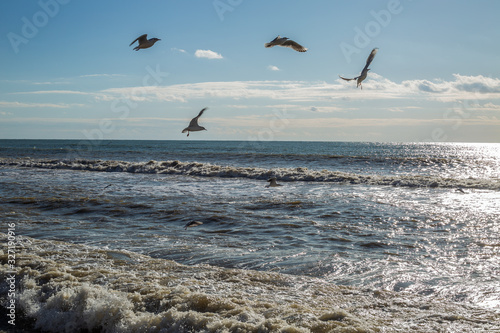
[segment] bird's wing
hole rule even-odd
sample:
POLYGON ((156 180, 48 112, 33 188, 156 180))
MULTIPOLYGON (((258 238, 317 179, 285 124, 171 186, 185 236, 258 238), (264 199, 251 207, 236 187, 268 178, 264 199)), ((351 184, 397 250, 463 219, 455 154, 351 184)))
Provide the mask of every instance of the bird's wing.
POLYGON ((189 127, 196 126, 198 126, 198 121, 199 117, 201 117, 204 112, 204 111, 208 109, 207 107, 206 107, 202 109, 196 117, 192 119, 189 125, 189 127))
POLYGON ((268 48, 272 47, 276 45, 277 45, 276 42, 277 40, 281 38, 279 35, 270 42, 269 43, 265 43, 265 47, 268 48))
POLYGON ((364 71, 366 70, 373 60, 378 50, 378 48, 374 48, 371 52, 367 59, 366 64, 363 70, 364 71))
POLYGON ((306 52, 307 50, 308 49, 304 47, 296 42, 292 40, 288 40, 283 43, 280 45, 287 47, 289 47, 299 52, 306 52))
POLYGON ((147 40, 147 34, 144 34, 140 36, 133 41, 129 46, 130 46, 136 42, 136 41, 140 41, 139 42, 140 45, 143 41, 147 40))
POLYGON ((339 75, 340 78, 347 81, 355 80, 359 77, 353 78, 345 78, 339 75))
POLYGON ((209 108, 207 107, 206 107, 201 110, 196 118, 197 118, 201 117, 204 112, 209 108))

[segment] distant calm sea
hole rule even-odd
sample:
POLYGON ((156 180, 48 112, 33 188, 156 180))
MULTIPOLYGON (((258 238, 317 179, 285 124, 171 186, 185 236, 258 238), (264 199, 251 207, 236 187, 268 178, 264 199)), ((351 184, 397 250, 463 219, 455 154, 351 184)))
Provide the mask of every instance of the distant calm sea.
MULTIPOLYGON (((500 332, 500 144, 422 143, 150 141, 6 140, 0 140, 0 207, 2 255, 0 306, 8 303, 7 226, 16 225, 16 307, 19 327, 57 332, 101 331, 121 332, 500 332), (266 188, 268 178, 275 176, 282 187, 266 188), (190 221, 204 222, 197 227, 183 228, 190 221)), ((9 328, 3 313, 2 328, 9 328)))

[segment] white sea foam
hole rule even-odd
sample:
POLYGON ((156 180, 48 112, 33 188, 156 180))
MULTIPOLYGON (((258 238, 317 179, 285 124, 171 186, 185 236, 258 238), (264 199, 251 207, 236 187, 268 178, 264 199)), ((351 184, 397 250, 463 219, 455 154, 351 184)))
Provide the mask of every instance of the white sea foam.
POLYGON ((274 168, 270 169, 255 167, 242 167, 226 166, 208 163, 172 161, 162 161, 136 162, 105 160, 88 160, 84 159, 74 160, 15 159, 9 158, 0 158, 0 166, 8 166, 38 168, 82 170, 88 171, 169 174, 205 177, 217 177, 232 178, 237 177, 255 179, 267 179, 271 176, 275 176, 281 181, 331 182, 349 184, 385 185, 403 187, 421 187, 470 188, 494 190, 500 190, 500 179, 466 178, 455 178, 405 174, 392 176, 371 174, 368 175, 327 170, 314 170, 302 167, 294 168, 274 168))
MULTIPOLYGON (((125 251, 110 251, 58 242, 19 237, 18 242, 20 250, 15 275, 19 282, 18 309, 19 313, 33 320, 34 329, 51 332, 73 332, 83 330, 109 332, 376 332, 398 332, 402 331, 425 332, 451 330, 455 332, 486 331, 491 332, 499 328, 500 314, 482 309, 476 309, 445 302, 431 302, 414 295, 336 286, 317 279, 246 270, 224 269, 204 265, 196 266, 183 266, 171 261, 152 258, 125 251)), ((0 287, 5 289, 5 280, 7 255, 1 253, 0 287)), ((0 240, 5 241, 7 236, 0 233, 0 240)), ((33 328, 25 323, 25 328, 33 328)))

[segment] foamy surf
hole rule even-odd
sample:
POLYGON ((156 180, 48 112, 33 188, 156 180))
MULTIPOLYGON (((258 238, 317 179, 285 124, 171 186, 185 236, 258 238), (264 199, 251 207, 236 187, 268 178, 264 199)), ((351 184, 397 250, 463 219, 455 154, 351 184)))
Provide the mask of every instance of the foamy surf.
MULTIPOLYGON (((186 266, 165 259, 157 259, 127 251, 114 251, 55 241, 41 240, 18 236, 15 272, 17 287, 17 315, 26 319, 18 324, 25 328, 51 332, 101 331, 106 332, 404 332, 492 332, 499 331, 500 314, 492 311, 470 307, 446 301, 433 301, 411 294, 337 286, 320 279, 249 270, 225 269, 206 265, 186 266)), ((0 272, 2 290, 8 289, 5 277, 9 271, 6 252, 2 251, 0 256, 2 264, 0 272)), ((1 233, 0 239, 5 245, 8 235, 1 233)), ((1 305, 5 308, 6 297, 3 292, 1 305)))
POLYGON ((79 170, 99 172, 115 172, 181 175, 204 177, 243 178, 265 180, 272 176, 276 177, 281 181, 331 182, 336 183, 407 187, 452 188, 466 188, 492 190, 500 190, 500 180, 489 178, 457 178, 407 174, 390 176, 386 175, 349 173, 329 170, 315 170, 303 167, 293 168, 274 168, 225 166, 210 163, 171 161, 158 161, 138 162, 107 160, 95 160, 81 159, 73 160, 16 158, 0 158, 0 166, 22 167, 33 168, 79 170))

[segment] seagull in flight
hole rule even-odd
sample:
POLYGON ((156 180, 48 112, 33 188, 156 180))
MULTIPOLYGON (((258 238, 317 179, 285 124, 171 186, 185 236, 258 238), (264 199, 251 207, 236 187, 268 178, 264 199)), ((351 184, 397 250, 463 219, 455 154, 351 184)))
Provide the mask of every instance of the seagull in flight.
POLYGON ((283 185, 277 183, 277 178, 275 177, 271 177, 273 178, 268 179, 268 183, 269 182, 271 183, 265 187, 267 188, 272 187, 278 187, 283 185))
POLYGON ((157 41, 161 40, 162 39, 155 38, 147 39, 147 34, 143 34, 134 40, 129 46, 130 46, 136 42, 137 40, 138 42, 138 46, 135 47, 134 50, 137 51, 140 49, 144 49, 152 47, 157 41))
POLYGON ((187 136, 189 136, 189 132, 196 131, 198 131, 207 130, 203 127, 198 125, 198 119, 202 116, 203 112, 209 108, 206 107, 202 109, 197 116, 190 121, 189 126, 185 128, 182 132, 183 133, 187 132, 188 133, 187 136))
POLYGON ((340 78, 347 81, 353 80, 357 80, 357 87, 361 87, 362 90, 362 81, 366 79, 368 72, 370 69, 368 68, 371 63, 373 60, 378 50, 378 48, 374 48, 371 52, 367 59, 366 64, 361 73, 358 77, 350 78, 345 78, 339 75, 340 78))
POLYGON ((299 52, 306 52, 308 48, 306 48, 294 41, 286 37, 277 36, 275 39, 268 43, 264 43, 266 48, 270 48, 276 46, 288 47, 293 49, 299 52))

